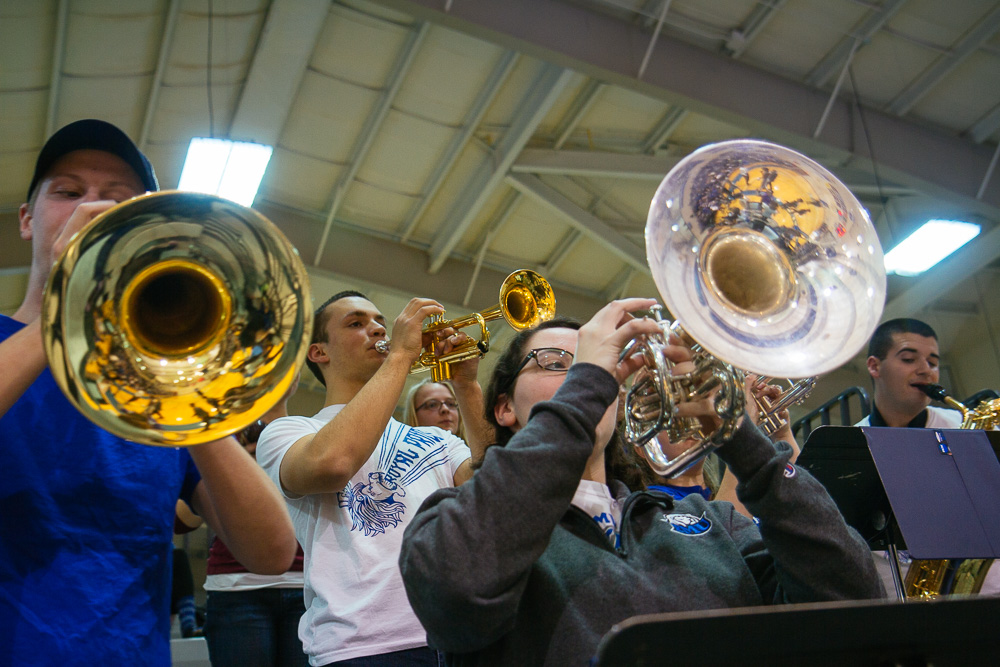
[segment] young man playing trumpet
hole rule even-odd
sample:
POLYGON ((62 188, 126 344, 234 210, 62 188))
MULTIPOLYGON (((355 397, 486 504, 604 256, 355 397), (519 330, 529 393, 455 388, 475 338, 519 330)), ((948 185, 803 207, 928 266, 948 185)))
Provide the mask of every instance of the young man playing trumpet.
POLYGON ((169 665, 169 599, 174 512, 178 496, 192 506, 251 571, 275 575, 289 568, 296 548, 292 526, 277 489, 232 437, 188 449, 142 446, 123 440, 88 421, 67 400, 53 379, 43 346, 40 321, 45 285, 53 264, 76 233, 93 218, 122 201, 159 187, 148 160, 119 128, 99 120, 81 120, 62 128, 47 141, 37 160, 27 199, 19 211, 21 237, 32 242, 32 261, 25 298, 13 317, 0 316, 0 439, 4 464, 0 487, 0 661, 5 664, 169 665))
MULTIPOLYGON (((470 427, 472 453, 462 440, 438 428, 413 428, 391 418, 411 367, 427 341, 421 325, 426 318, 444 312, 438 301, 413 298, 395 320, 389 353, 381 353, 379 343, 387 340, 386 319, 375 305, 358 292, 348 291, 333 296, 316 311, 313 339, 307 356, 309 368, 326 388, 325 407, 312 418, 290 417, 269 423, 258 443, 257 459, 284 493, 305 555, 305 615, 299 633, 312 665, 437 664, 437 654, 426 647, 426 634, 408 604, 396 564, 404 530, 424 499, 436 490, 460 484, 472 476, 471 456, 481 457, 483 427, 470 427)), ((482 391, 476 380, 477 359, 455 364, 452 382, 461 410, 473 422, 482 422, 482 391)), ((465 337, 456 333, 445 340, 445 351, 465 337)))

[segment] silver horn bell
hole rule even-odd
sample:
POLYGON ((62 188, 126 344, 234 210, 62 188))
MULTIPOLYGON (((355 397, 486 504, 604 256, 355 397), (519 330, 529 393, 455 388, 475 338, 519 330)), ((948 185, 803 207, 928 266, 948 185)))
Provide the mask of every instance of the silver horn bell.
POLYGON ((664 178, 651 204, 645 232, 647 260, 662 300, 677 321, 661 320, 662 335, 640 337, 626 353, 640 347, 648 362, 626 397, 625 438, 637 447, 659 475, 675 475, 730 438, 744 410, 744 371, 770 377, 799 378, 829 372, 851 359, 865 344, 878 323, 885 302, 886 284, 882 249, 866 210, 843 184, 821 165, 789 148, 757 140, 733 140, 705 146, 686 157, 664 178), (707 433, 701 421, 673 418, 676 403, 713 394, 721 425, 707 433), (695 350, 695 372, 675 377, 661 350, 671 332, 684 337, 695 350), (673 443, 693 439, 693 447, 671 460, 664 455, 654 437, 665 429, 673 443))

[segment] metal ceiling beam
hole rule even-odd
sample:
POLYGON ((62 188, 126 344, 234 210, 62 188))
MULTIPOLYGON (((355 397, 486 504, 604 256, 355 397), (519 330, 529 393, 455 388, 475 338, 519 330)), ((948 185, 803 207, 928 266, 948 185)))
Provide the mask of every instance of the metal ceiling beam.
POLYGON ((649 63, 650 57, 657 41, 671 4, 672 0, 663 0, 657 22, 636 76, 641 79, 649 63))
MULTIPOLYGON (((437 275, 426 274, 426 247, 419 244, 402 244, 393 236, 375 234, 371 228, 338 219, 331 233, 329 247, 322 270, 334 270, 340 275, 355 279, 361 285, 372 284, 372 276, 379 276, 378 284, 410 296, 427 296, 448 303, 462 303, 468 283, 478 282, 469 303, 491 305, 496 303, 498 287, 510 272, 522 267, 519 259, 491 254, 487 254, 477 281, 471 281, 473 256, 453 256, 437 275)), ((298 247, 308 247, 315 243, 317 228, 316 222, 323 219, 323 214, 273 203, 265 199, 255 203, 255 207, 285 231, 290 241, 298 247)), ((586 321, 606 303, 599 295, 556 280, 549 280, 558 296, 560 313, 586 321)))
POLYGON ((977 143, 982 143, 1000 128, 1000 105, 997 105, 985 116, 981 119, 969 130, 968 134, 973 141, 977 143))
POLYGON ((45 140, 54 133, 58 106, 63 62, 66 43, 66 37, 68 22, 69 0, 60 0, 57 10, 56 27, 53 48, 53 59, 50 80, 46 121, 45 140))
POLYGON ((607 301, 617 300, 625 297, 632 282, 637 273, 635 269, 629 266, 625 266, 619 272, 610 282, 604 292, 605 297, 607 301))
POLYGON ((740 58, 767 24, 787 2, 787 0, 772 0, 768 2, 758 2, 740 28, 734 30, 726 41, 722 52, 735 59, 740 58))
MULTIPOLYGON (((811 131, 827 103, 826 94, 801 83, 666 37, 659 40, 643 82, 634 78, 636 63, 642 58, 646 37, 641 26, 593 11, 584 5, 553 0, 461 0, 445 15, 436 0, 370 0, 378 4, 469 34, 601 80, 743 128, 747 134, 779 142, 822 161, 863 169, 872 169, 864 133, 853 104, 838 101, 831 110, 821 139, 811 139, 811 131)), ((980 202, 974 198, 992 157, 991 147, 979 146, 968 140, 870 109, 865 111, 865 125, 871 138, 881 178, 950 201, 991 220, 1000 219, 1000 180, 994 178, 980 202)), ((893 1, 887 8, 894 9, 901 3, 893 1)))
POLYGON ((329 12, 329 0, 283 0, 271 4, 230 128, 229 137, 234 140, 249 141, 273 146, 277 143, 329 12))
POLYGON ((462 121, 461 130, 456 133, 423 190, 420 201, 413 209, 401 227, 401 237, 403 241, 409 239, 430 203, 461 154, 463 149, 480 123, 493 100, 514 68, 518 60, 518 53, 506 50, 502 55, 462 121))
POLYGON ((854 49, 857 41, 863 43, 868 40, 905 4, 906 0, 887 0, 883 6, 872 9, 862 21, 830 51, 821 60, 806 77, 805 81, 809 86, 821 87, 826 84, 833 75, 841 70, 844 63, 854 49))
POLYGON ((659 181, 680 161, 679 157, 628 154, 593 151, 559 151, 547 149, 524 149, 510 168, 513 173, 523 173, 571 175, 593 178, 614 178, 659 181))
POLYGON ((476 255, 473 273, 468 285, 465 297, 462 303, 463 306, 468 306, 469 302, 488 250, 494 239, 506 223, 522 199, 522 194, 510 188, 505 195, 486 231, 479 245, 479 249, 476 255))
POLYGON ((552 275, 566 259, 583 237, 583 233, 578 229, 572 228, 557 245, 555 249, 539 268, 539 272, 545 275, 552 275))
POLYGON ((576 97, 560 125, 556 130, 556 139, 554 145, 555 150, 561 149, 572 134, 584 116, 604 89, 604 83, 593 79, 589 79, 582 90, 576 97))
POLYGON ((171 0, 167 13, 165 24, 158 52, 158 59, 152 82, 151 83, 143 120, 137 144, 142 151, 146 151, 153 118, 157 109, 163 78, 169 59, 180 7, 182 0, 171 0))
MULTIPOLYGON (((429 272, 433 274, 438 272, 493 192, 495 188, 503 179, 520 152, 534 133, 573 75, 571 71, 556 65, 546 64, 525 97, 518 106, 519 111, 508 130, 496 145, 494 152, 482 159, 448 214, 431 246, 429 272)), ((453 11, 462 8, 460 3, 453 11)))
POLYGON ((508 184, 560 216, 572 226, 584 234, 592 238, 610 250, 631 266, 648 273, 648 268, 644 249, 626 238, 597 217, 582 208, 561 193, 541 181, 538 177, 528 174, 511 174, 506 179, 508 184))
POLYGON ((350 161, 346 169, 342 171, 334 188, 323 233, 317 248, 314 264, 319 265, 334 220, 347 192, 361 167, 389 111, 425 37, 429 30, 430 24, 422 21, 416 29, 410 31, 388 79, 388 83, 371 113, 369 114, 352 150, 350 161))
POLYGON ((957 42, 945 55, 939 56, 935 62, 916 79, 909 84, 888 106, 889 111, 897 115, 905 114, 949 73, 956 67, 963 62, 1000 30, 1000 6, 997 6, 977 23, 975 27, 957 42))
POLYGON ((677 107, 673 107, 668 110, 649 134, 643 143, 642 152, 650 154, 654 154, 668 139, 687 115, 687 110, 677 107))

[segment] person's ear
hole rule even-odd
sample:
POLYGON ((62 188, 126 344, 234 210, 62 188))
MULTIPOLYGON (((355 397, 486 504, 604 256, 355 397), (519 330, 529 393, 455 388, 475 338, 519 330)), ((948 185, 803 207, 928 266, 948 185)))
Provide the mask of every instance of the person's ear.
POLYGON ((28 204, 25 203, 20 205, 19 210, 19 219, 20 235, 23 240, 28 241, 32 240, 32 232, 31 223, 33 216, 28 204))
POLYGON ((513 427, 516 423, 516 416, 508 394, 502 394, 498 396, 496 404, 494 408, 494 415, 498 425, 509 428, 513 427))
POLYGON ((308 360, 316 364, 320 364, 329 362, 329 357, 326 350, 325 344, 321 343, 311 343, 308 349, 307 354, 308 360))
POLYGON ((867 367, 869 374, 873 379, 879 377, 880 364, 881 360, 875 356, 869 356, 867 360, 867 367))

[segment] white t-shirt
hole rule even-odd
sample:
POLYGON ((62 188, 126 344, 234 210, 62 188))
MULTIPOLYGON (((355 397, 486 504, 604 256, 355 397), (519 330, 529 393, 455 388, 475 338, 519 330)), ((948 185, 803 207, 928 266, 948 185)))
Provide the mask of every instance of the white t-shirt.
MULTIPOLYGON (((426 646, 426 634, 408 603, 398 566, 403 532, 424 499, 437 489, 454 486, 454 472, 471 454, 463 440, 439 428, 413 428, 391 418, 374 452, 341 492, 295 497, 282 488, 305 560, 304 599, 306 609, 298 633, 313 666, 349 659, 426 646)), ((280 489, 280 463, 291 445, 305 436, 316 433, 339 413, 343 405, 326 407, 313 417, 286 417, 271 422, 259 438, 257 460, 280 489)))
POLYGON ((279 575, 262 575, 246 572, 242 572, 207 575, 204 587, 205 591, 226 592, 234 592, 265 589, 266 588, 303 588, 304 582, 304 573, 300 571, 290 571, 279 575))
POLYGON ((571 504, 583 510, 595 521, 615 548, 620 547, 620 529, 622 513, 621 504, 611 495, 609 487, 601 482, 583 479, 580 483, 571 504))
MULTIPOLYGON (((962 414, 956 410, 940 408, 935 406, 927 406, 928 416, 925 428, 950 429, 956 429, 960 428, 962 421, 962 414)), ((870 426, 870 414, 855 424, 855 426, 870 426)))

